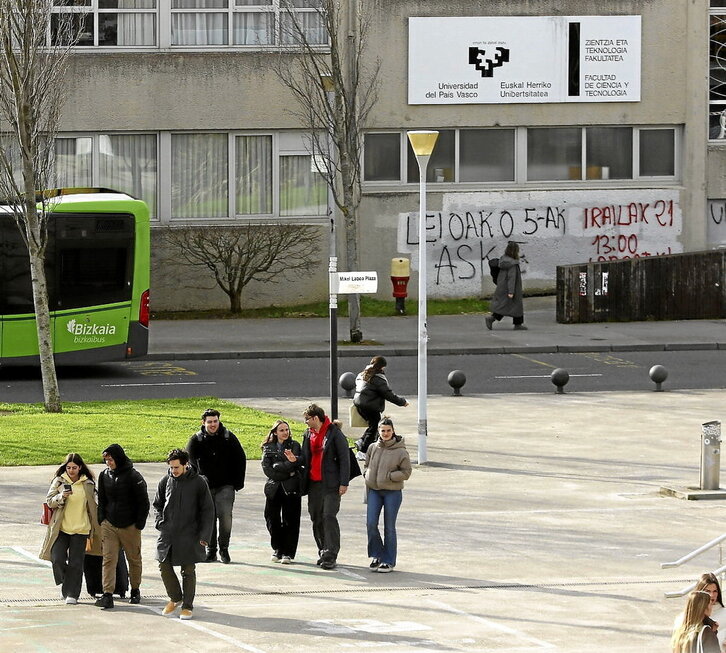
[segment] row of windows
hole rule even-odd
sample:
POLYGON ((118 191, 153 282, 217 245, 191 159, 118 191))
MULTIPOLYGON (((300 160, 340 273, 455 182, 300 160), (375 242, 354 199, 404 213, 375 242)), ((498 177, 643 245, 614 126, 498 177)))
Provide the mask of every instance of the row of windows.
MULTIPOLYGON (((302 132, 248 133, 165 133, 60 135, 55 142, 55 184, 60 187, 102 186, 125 192, 148 202, 154 220, 222 220, 250 216, 287 217, 314 217, 327 215, 328 190, 317 159, 308 154, 309 140, 302 132)), ((677 181, 678 130, 674 128, 592 127, 442 130, 427 169, 428 182, 474 184, 561 181, 596 183, 634 179, 677 181)), ((418 184, 418 166, 403 131, 365 134, 363 159, 364 181, 375 185, 418 184)))
POLYGON ((306 42, 313 45, 325 45, 329 41, 319 10, 320 0, 55 0, 49 36, 53 43, 63 39, 63 20, 71 20, 74 32, 80 34, 78 45, 85 48, 90 46, 136 48, 212 46, 267 47, 293 44, 299 40, 299 31, 303 33, 306 42))
MULTIPOLYGON (((427 181, 435 183, 466 183, 607 180, 629 180, 647 178, 675 179, 677 175, 677 131, 673 128, 613 127, 559 127, 549 128, 474 129, 441 130, 427 169, 427 181)), ((366 133, 364 143, 364 181, 371 182, 417 183, 419 179, 418 165, 404 132, 366 133)))

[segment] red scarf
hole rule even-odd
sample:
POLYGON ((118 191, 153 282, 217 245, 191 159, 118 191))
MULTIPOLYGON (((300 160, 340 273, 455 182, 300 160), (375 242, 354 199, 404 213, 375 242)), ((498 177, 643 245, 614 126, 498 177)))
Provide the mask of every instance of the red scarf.
POLYGON ((329 418, 326 415, 319 432, 311 428, 309 429, 310 433, 310 442, 311 460, 310 464, 309 477, 311 481, 322 481, 322 466, 323 452, 325 437, 328 428, 331 423, 329 418))

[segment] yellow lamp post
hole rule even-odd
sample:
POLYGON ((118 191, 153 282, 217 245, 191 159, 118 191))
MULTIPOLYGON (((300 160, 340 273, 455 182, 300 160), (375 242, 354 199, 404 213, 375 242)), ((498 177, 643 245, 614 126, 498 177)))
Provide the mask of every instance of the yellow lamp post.
POLYGON ((409 131, 407 135, 418 162, 420 179, 419 188, 419 228, 418 232, 419 242, 418 247, 419 257, 418 307, 418 463, 423 464, 427 462, 427 345, 428 338, 427 327, 427 276, 426 253, 426 174, 429 161, 438 137, 438 131, 409 131))

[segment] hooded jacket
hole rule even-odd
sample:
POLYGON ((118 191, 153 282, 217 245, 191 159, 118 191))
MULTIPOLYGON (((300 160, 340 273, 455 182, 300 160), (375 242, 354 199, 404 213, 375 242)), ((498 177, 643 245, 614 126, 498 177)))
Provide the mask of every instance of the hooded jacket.
POLYGON ((404 439, 400 436, 395 436, 386 442, 379 438, 374 444, 369 447, 366 453, 366 458, 364 476, 367 487, 374 490, 403 490, 404 482, 410 477, 412 470, 409 455, 405 447, 404 439))
POLYGON ((98 521, 100 525, 106 519, 114 526, 118 528, 125 528, 134 524, 140 531, 144 528, 150 507, 146 483, 142 475, 136 470, 120 445, 114 443, 104 450, 104 454, 113 457, 117 467, 113 470, 107 467, 98 477, 98 521))
POLYGON ((153 503, 156 528, 159 532, 157 543, 156 560, 169 562, 173 565, 186 565, 204 561, 206 554, 205 549, 200 542, 210 542, 215 514, 214 505, 206 482, 193 467, 188 466, 184 474, 177 478, 169 470, 159 483, 153 503))
POLYGON ((500 273, 498 277, 496 289, 493 296, 490 304, 490 308, 493 313, 514 317, 523 317, 523 293, 520 267, 518 261, 508 256, 502 256, 499 260, 500 273), (507 295, 513 295, 512 299, 507 295))
POLYGON ((188 442, 186 448, 191 462, 206 480, 210 489, 216 489, 226 485, 232 485, 236 491, 244 487, 246 468, 246 455, 236 435, 220 422, 218 430, 213 434, 207 433, 203 426, 188 442))
POLYGON ((353 401, 354 405, 362 409, 380 413, 384 411, 386 400, 401 407, 407 403, 406 399, 395 394, 391 389, 386 377, 383 373, 376 373, 369 381, 365 381, 363 377, 364 372, 360 372, 356 378, 356 390, 353 401))

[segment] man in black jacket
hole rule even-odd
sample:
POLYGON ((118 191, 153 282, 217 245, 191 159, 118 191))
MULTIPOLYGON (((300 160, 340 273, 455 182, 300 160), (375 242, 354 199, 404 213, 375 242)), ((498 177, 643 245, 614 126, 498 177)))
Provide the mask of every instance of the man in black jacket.
POLYGON ((191 437, 186 447, 190 461, 207 481, 215 508, 214 526, 207 550, 206 562, 216 561, 218 547, 221 561, 226 564, 230 563, 229 544, 231 535, 233 506, 236 492, 244 487, 246 467, 246 455, 237 437, 220 422, 220 412, 214 409, 208 409, 202 415, 202 425, 200 431, 191 437))
POLYGON ((325 414, 322 408, 312 403, 303 414, 308 428, 303 435, 302 453, 304 469, 307 471, 304 479, 304 492, 308 497, 308 510, 312 523, 314 537, 319 551, 318 565, 327 570, 335 569, 340 546, 340 532, 337 516, 340 506, 341 498, 347 491, 350 479, 350 457, 347 440, 342 432, 325 414))
POLYGON ((188 466, 188 452, 174 448, 167 456, 168 472, 160 481, 153 504, 155 512, 156 527, 159 532, 156 557, 159 562, 161 577, 170 600, 161 613, 170 616, 181 603, 180 620, 191 619, 196 586, 196 563, 205 560, 205 550, 213 529, 214 508, 211 496, 206 482, 193 467, 188 466), (175 565, 181 566, 181 586, 174 570, 175 565))
POLYGON ((113 593, 116 581, 116 568, 120 547, 124 549, 129 565, 131 592, 129 603, 134 604, 140 603, 140 585, 142 573, 141 542, 141 531, 145 525, 150 506, 146 482, 142 476, 133 466, 120 445, 112 444, 102 452, 107 467, 98 477, 98 521, 101 526, 103 558, 102 576, 103 582, 103 596, 96 601, 96 605, 105 609, 114 608, 113 593))

